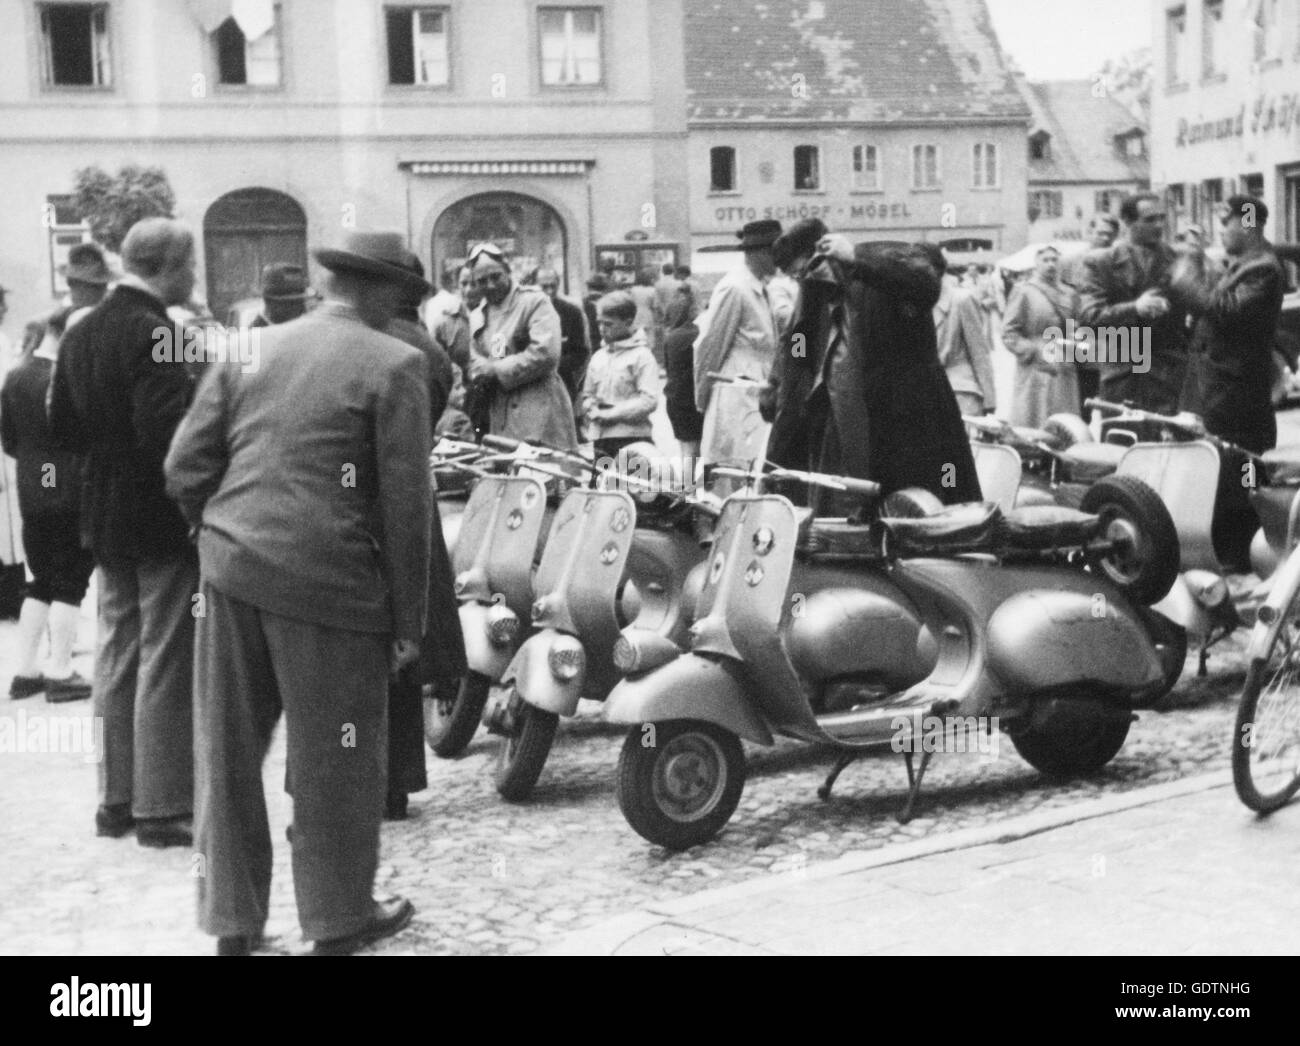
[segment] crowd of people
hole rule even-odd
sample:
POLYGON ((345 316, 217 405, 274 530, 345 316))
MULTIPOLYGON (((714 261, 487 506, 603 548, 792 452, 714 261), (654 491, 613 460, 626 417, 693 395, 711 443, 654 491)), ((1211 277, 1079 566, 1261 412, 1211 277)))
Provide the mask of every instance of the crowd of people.
POLYGON ((436 291, 398 233, 358 232, 313 254, 327 276, 318 293, 302 266, 274 265, 264 271, 258 366, 186 366, 156 353, 160 334, 184 335, 174 311, 193 299, 196 242, 186 225, 168 218, 143 219, 125 237, 118 274, 95 244, 74 248, 66 271, 70 302, 34 325, 0 395, 4 451, 15 458, 29 572, 10 698, 92 699, 105 727, 95 831, 154 847, 191 846, 201 856, 200 923, 226 955, 255 949, 268 915, 272 851, 261 771, 276 723, 285 719, 294 882, 302 931, 320 953, 347 953, 407 925, 411 904, 373 900, 381 818, 405 816, 407 795, 426 787, 421 709, 424 686, 454 686, 466 668, 449 558, 429 483, 428 452, 439 436, 501 435, 610 457, 654 435, 652 419, 663 407, 683 453, 701 462, 745 464, 760 454, 776 464, 875 480, 887 491, 922 486, 948 504, 979 499, 981 491, 962 417, 1000 409, 991 361, 998 341, 1016 357, 1011 421, 1036 426, 1056 412, 1078 412, 1091 392, 1156 411, 1194 410, 1210 431, 1258 453, 1277 441, 1270 393, 1273 341, 1286 278, 1263 233, 1269 212, 1257 199, 1233 196, 1222 209, 1223 267, 1208 259, 1197 237, 1169 246, 1158 196, 1137 193, 1121 207, 1124 236, 1106 216, 1093 221, 1091 249, 1063 266, 1053 247, 1038 250, 1033 273, 1004 295, 989 272, 956 271, 935 245, 887 241, 854 245, 818 220, 749 222, 736 236, 740 262, 717 285, 703 311, 689 270, 668 265, 621 288, 597 272, 580 304, 560 296, 560 274, 544 267, 525 283, 498 245, 479 243, 455 274, 455 287, 436 291), (1138 327, 1150 336, 1151 366, 1063 361, 1053 335, 1073 324, 1138 327), (93 570, 97 570, 98 630, 93 682, 71 669, 78 616, 93 570))

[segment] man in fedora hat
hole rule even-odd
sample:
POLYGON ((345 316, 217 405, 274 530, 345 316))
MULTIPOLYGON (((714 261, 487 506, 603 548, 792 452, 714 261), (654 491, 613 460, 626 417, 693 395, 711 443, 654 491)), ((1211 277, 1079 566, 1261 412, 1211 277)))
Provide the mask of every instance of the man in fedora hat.
POLYGON ((100 245, 90 242, 75 245, 69 250, 67 263, 60 269, 69 287, 69 304, 76 310, 97 305, 106 297, 107 287, 117 276, 110 268, 100 245))
POLYGON ((776 270, 772 249, 782 232, 780 221, 762 220, 747 223, 737 234, 744 261, 721 279, 714 290, 707 312, 700 321, 701 332, 695 343, 695 399, 704 416, 700 461, 741 465, 761 454, 767 439, 767 427, 759 412, 759 390, 766 383, 775 355, 778 330, 767 285, 776 270), (721 390, 711 375, 717 373, 732 378, 753 379, 753 386, 730 386, 721 390))
POLYGON ((265 327, 287 322, 305 314, 308 302, 315 297, 306 272, 301 266, 284 263, 273 263, 264 267, 262 274, 263 311, 249 325, 255 328, 265 327))
POLYGON ((210 367, 166 458, 167 487, 198 534, 203 607, 196 638, 196 848, 205 863, 199 882, 200 925, 219 939, 218 954, 246 954, 257 944, 268 914, 272 853, 262 781, 262 764, 281 710, 286 722, 294 884, 301 929, 318 954, 348 953, 406 926, 414 911, 408 901, 379 904, 372 896, 385 794, 388 675, 415 660, 424 628, 431 508, 427 461, 430 438, 428 365, 421 351, 383 332, 411 294, 429 285, 407 267, 408 250, 398 233, 353 232, 341 248, 316 250, 315 257, 329 272, 325 303, 297 321, 263 331, 260 368, 210 367))

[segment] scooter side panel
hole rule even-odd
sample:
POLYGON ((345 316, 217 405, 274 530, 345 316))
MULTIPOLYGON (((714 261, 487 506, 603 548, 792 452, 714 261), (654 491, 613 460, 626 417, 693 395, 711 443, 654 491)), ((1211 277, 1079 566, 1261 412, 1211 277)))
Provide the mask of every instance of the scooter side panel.
POLYGON ((501 677, 504 684, 513 683, 521 698, 531 706, 563 716, 572 716, 576 710, 585 684, 585 672, 581 672, 571 681, 558 681, 549 669, 548 655, 551 643, 562 634, 553 629, 543 629, 533 634, 519 649, 501 677))
POLYGON ((1137 443, 1125 453, 1117 469, 1117 474, 1134 476, 1152 487, 1169 509, 1179 537, 1181 570, 1204 569, 1222 572, 1212 543, 1212 526, 1220 464, 1219 451, 1206 440, 1183 442, 1137 443))
POLYGON ((514 647, 499 647, 490 642, 487 629, 489 606, 478 602, 462 602, 459 607, 460 623, 464 639, 468 670, 487 676, 492 679, 498 679, 510 663, 514 647))
POLYGON ((1160 680, 1160 663, 1140 624, 1121 608, 1094 593, 1034 590, 1013 595, 999 606, 988 621, 989 668, 1014 692, 1031 693, 1046 691, 1066 680, 1081 680, 1128 690, 1139 690, 1160 680))
POLYGON ((773 744, 773 735, 746 696, 746 685, 738 667, 724 661, 688 653, 653 671, 637 677, 624 679, 615 686, 605 703, 605 717, 611 723, 642 724, 681 719, 711 722, 746 740, 765 745, 773 744))
POLYGON ((626 568, 627 582, 623 603, 625 614, 632 615, 631 626, 645 628, 684 646, 692 613, 693 595, 686 591, 686 579, 702 560, 705 554, 692 534, 640 528, 635 533, 626 568))

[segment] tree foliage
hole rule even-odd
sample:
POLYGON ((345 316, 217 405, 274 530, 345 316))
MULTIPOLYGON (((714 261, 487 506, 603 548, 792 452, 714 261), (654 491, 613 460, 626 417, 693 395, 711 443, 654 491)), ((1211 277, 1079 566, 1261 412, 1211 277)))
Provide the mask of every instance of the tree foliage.
POLYGON ((1112 96, 1145 121, 1149 121, 1152 84, 1152 54, 1150 48, 1141 48, 1129 52, 1116 59, 1107 60, 1097 75, 1112 96))
POLYGON ((119 254, 123 239, 132 225, 144 218, 157 216, 174 217, 175 195, 162 168, 129 164, 122 167, 115 178, 98 165, 82 168, 74 173, 74 203, 89 226, 93 238, 110 251, 119 254))

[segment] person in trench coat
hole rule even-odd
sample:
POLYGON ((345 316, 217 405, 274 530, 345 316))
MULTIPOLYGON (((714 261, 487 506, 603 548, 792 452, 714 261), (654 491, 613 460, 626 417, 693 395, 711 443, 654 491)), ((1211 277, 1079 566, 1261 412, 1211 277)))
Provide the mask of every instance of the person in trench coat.
POLYGON ((1052 414, 1079 412, 1077 365, 1064 340, 1068 321, 1078 316, 1080 304, 1079 294, 1074 288, 1059 281, 1059 254, 1053 247, 1046 246, 1037 251, 1035 273, 1015 288, 1008 303, 1003 329, 1004 344, 1017 358, 1010 420, 1013 425, 1040 427, 1052 414))

